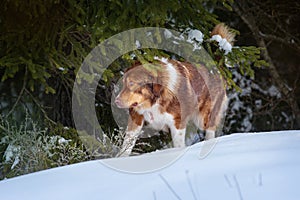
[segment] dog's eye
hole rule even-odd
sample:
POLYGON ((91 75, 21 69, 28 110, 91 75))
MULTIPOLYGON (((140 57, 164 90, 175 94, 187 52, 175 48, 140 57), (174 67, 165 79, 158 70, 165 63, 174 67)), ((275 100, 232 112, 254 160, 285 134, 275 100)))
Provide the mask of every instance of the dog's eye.
POLYGON ((130 86, 131 88, 134 84, 134 82, 130 81, 128 83, 129 88, 130 86))

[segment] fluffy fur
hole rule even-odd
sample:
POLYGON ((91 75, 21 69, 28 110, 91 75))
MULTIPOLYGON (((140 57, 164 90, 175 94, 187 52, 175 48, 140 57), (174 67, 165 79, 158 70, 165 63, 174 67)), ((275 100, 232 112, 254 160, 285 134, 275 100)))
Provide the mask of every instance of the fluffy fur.
MULTIPOLYGON (((220 124, 225 110, 227 106, 227 98, 225 90, 225 85, 219 74, 211 74, 206 67, 202 65, 196 67, 189 63, 163 58, 161 58, 151 65, 146 67, 137 62, 125 72, 123 79, 123 87, 120 93, 116 98, 115 102, 118 107, 123 108, 128 108, 130 116, 123 145, 119 155, 122 156, 129 156, 145 122, 151 127, 158 130, 170 131, 174 147, 185 147, 185 132, 186 126, 189 121, 193 121, 195 125, 201 129, 206 131, 206 139, 214 138, 219 124, 220 124)), ((214 33, 226 37, 224 34, 230 34, 228 30, 224 30, 224 26, 219 26, 214 29, 214 33)), ((233 38, 229 35, 228 41, 232 42, 233 38)))
POLYGON ((219 23, 221 24, 216 25, 211 33, 211 36, 215 35, 219 35, 223 38, 227 40, 231 45, 233 45, 235 36, 235 35, 236 34, 231 31, 230 30, 224 23, 219 23))

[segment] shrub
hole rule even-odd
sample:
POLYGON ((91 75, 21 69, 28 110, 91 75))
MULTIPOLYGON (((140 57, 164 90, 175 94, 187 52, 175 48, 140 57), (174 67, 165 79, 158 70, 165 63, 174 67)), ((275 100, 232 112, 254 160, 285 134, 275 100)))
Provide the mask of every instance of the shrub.
MULTIPOLYGON (((57 134, 52 133, 46 128, 42 128, 30 118, 27 116, 24 122, 19 126, 13 124, 16 124, 12 121, 5 120, 0 117, 0 133, 1 137, 0 144, 0 154, 1 158, 0 173, 0 179, 8 178, 33 172, 79 162, 89 160, 92 158, 85 150, 83 144, 81 144, 75 134, 73 138, 69 134, 67 138, 57 134)), ((55 133, 59 133, 58 129, 60 128, 60 132, 65 134, 73 132, 74 130, 58 126, 55 133)))

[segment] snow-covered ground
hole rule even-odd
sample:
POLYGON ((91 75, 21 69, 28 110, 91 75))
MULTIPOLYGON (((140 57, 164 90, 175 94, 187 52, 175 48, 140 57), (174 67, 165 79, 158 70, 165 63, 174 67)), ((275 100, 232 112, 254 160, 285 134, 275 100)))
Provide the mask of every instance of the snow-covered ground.
POLYGON ((239 200, 276 199, 285 200, 300 199, 300 131, 280 131, 267 133, 234 134, 220 138, 211 152, 207 157, 202 159, 198 156, 204 143, 198 143, 186 149, 171 149, 134 157, 92 161, 48 170, 14 178, 0 181, 0 199, 7 200, 57 200, 61 199, 66 200, 135 199, 167 200, 171 199, 198 200, 206 199, 210 200, 219 199, 239 200), (159 166, 163 160, 167 160, 179 152, 180 156, 170 164, 162 168, 149 172, 131 173, 113 169, 107 164, 125 167, 147 170, 151 164, 159 166))

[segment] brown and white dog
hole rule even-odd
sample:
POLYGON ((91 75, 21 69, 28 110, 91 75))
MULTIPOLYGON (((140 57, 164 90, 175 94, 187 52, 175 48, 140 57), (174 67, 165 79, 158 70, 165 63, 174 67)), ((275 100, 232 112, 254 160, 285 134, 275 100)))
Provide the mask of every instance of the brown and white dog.
MULTIPOLYGON (((227 99, 224 82, 218 73, 212 74, 204 65, 194 66, 187 62, 182 62, 175 60, 163 58, 156 58, 157 62, 153 63, 152 66, 144 66, 140 63, 136 63, 125 72, 123 79, 123 88, 115 100, 115 104, 120 108, 128 108, 130 115, 123 144, 119 156, 129 156, 145 122, 151 127, 158 130, 170 131, 174 147, 185 147, 185 135, 187 122, 192 121, 199 128, 206 131, 206 139, 214 138, 219 124, 221 123, 224 112, 227 106, 227 99)), ((223 38, 227 37, 215 30, 213 34, 220 34, 223 38)))

